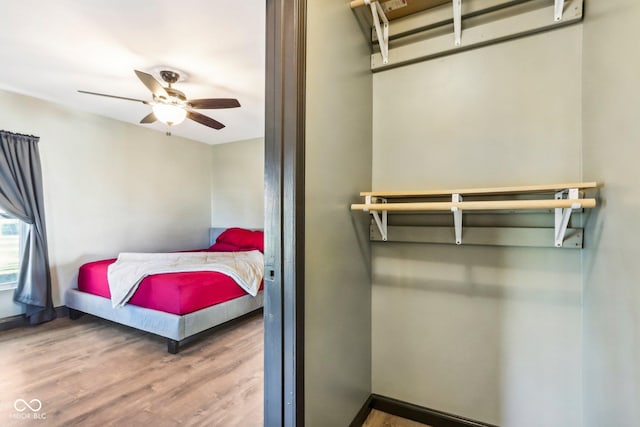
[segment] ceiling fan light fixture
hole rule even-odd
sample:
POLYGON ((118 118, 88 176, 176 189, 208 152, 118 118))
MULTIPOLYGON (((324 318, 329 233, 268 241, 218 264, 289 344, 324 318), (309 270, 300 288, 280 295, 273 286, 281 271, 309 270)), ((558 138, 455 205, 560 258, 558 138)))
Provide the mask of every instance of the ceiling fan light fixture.
POLYGON ((182 80, 180 73, 171 70, 161 69, 160 76, 167 86, 163 86, 158 80, 149 73, 138 70, 134 71, 139 80, 151 91, 152 97, 151 101, 87 91, 78 91, 82 93, 132 101, 138 102, 152 107, 152 111, 140 120, 139 124, 151 124, 159 121, 169 126, 180 124, 187 118, 193 121, 213 129, 219 130, 225 128, 224 124, 208 116, 195 111, 193 109, 221 109, 236 108, 241 106, 238 100, 234 98, 210 98, 188 99, 183 92, 172 87, 172 84, 182 80))
POLYGON ((179 124, 183 122, 186 118, 187 112, 184 108, 178 105, 172 104, 157 103, 152 106, 153 112, 158 120, 170 126, 179 124))

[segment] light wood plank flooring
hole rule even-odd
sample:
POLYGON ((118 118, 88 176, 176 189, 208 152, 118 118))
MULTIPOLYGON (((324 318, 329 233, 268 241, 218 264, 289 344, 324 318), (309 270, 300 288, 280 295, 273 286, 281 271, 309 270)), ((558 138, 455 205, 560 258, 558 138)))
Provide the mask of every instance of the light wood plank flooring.
POLYGON ((151 426, 155 427, 192 426, 257 427, 263 424, 263 314, 259 312, 230 326, 226 326, 185 346, 178 355, 167 354, 165 339, 86 315, 75 321, 63 318, 35 327, 29 327, 0 332, 0 426, 151 426), (30 403, 34 399, 41 400, 42 407, 36 414, 18 402, 19 411, 14 407, 18 398, 30 403))
POLYGON ((409 420, 385 413, 375 409, 373 409, 367 418, 365 422, 362 427, 429 427, 428 425, 420 423, 415 421, 409 420))

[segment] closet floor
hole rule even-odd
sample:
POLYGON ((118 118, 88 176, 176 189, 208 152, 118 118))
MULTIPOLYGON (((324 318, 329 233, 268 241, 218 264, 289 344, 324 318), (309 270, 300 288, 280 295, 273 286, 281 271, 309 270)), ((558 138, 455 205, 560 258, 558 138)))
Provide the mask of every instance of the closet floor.
POLYGON ((384 412, 373 409, 367 418, 362 427, 430 427, 430 426, 415 421, 409 420, 392 415, 388 414, 384 412))

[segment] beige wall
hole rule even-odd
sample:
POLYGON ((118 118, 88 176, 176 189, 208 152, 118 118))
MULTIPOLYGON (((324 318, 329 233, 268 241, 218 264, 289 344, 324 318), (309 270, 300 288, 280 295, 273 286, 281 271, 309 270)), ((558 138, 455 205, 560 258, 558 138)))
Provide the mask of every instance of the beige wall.
POLYGON ((349 213, 349 204, 357 200, 358 192, 369 187, 371 180, 371 74, 369 70, 368 48, 351 11, 343 0, 308 1, 307 26, 307 45, 305 181, 305 425, 309 427, 348 426, 371 392, 371 323, 370 258, 366 216, 349 213))
MULTIPOLYGON (((121 251, 156 251, 205 247, 208 242, 208 229, 211 223, 211 146, 177 137, 166 137, 161 133, 70 109, 48 102, 6 92, 0 92, 0 128, 21 133, 35 134, 41 138, 39 143, 43 173, 45 206, 55 306, 63 304, 63 292, 76 284, 78 267, 84 262, 115 256, 121 251)), ((0 317, 16 314, 20 308, 11 303, 12 291, 0 292, 0 317)))
POLYGON ((637 165, 640 154, 640 57, 638 53, 640 4, 637 0, 589 1, 584 24, 583 106, 584 110, 584 174, 586 178, 604 182, 601 192, 601 208, 594 212, 588 223, 587 237, 590 243, 584 251, 584 319, 585 425, 589 427, 611 426, 627 427, 640 426, 640 271, 638 237, 640 233, 640 173, 637 165))
POLYGON ((213 227, 223 227, 238 226, 252 228, 264 228, 264 138, 247 140, 212 146, 212 191, 211 206, 212 212, 211 223, 213 227))
MULTIPOLYGON (((373 244, 372 392, 502 426, 578 426, 582 425, 581 302, 581 252, 543 248, 474 247, 418 244, 373 244)), ((373 189, 418 189, 552 183, 581 180, 581 56, 582 28, 578 25, 375 74, 373 81, 373 189)))

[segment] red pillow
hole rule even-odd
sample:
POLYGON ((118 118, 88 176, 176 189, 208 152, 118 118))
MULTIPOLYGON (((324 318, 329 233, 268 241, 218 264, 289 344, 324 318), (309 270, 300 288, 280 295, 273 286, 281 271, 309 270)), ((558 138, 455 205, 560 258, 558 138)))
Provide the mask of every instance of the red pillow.
POLYGON ((235 228, 230 228, 221 233, 216 240, 216 244, 222 243, 235 246, 242 249, 257 249, 264 253, 264 235, 262 231, 253 231, 241 228, 233 227, 235 228))
POLYGON ((217 242, 210 246, 207 250, 207 251, 218 252, 235 252, 240 250, 240 248, 234 245, 222 242, 217 242))
POLYGON ((261 231, 254 231, 250 239, 249 240, 243 248, 247 248, 256 249, 264 253, 264 233, 261 231))
POLYGON ((250 242, 253 234, 251 230, 240 228, 232 227, 234 228, 229 228, 220 234, 216 239, 216 243, 224 243, 233 245, 239 247, 244 247, 246 242, 250 242))

